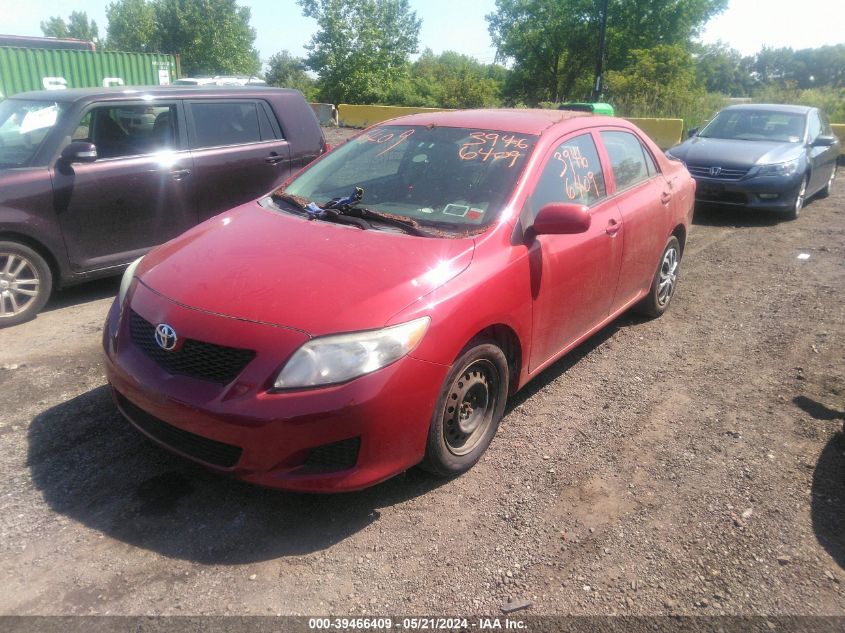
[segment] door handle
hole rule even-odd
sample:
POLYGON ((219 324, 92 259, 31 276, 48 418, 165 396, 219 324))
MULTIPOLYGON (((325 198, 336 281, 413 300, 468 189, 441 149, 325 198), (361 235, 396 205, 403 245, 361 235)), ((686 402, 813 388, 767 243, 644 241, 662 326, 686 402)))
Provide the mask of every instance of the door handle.
POLYGON ((661 201, 664 205, 669 203, 669 202, 672 198, 672 194, 669 192, 664 191, 661 195, 661 201))
POLYGON ((265 162, 274 165, 279 163, 286 159, 284 156, 280 156, 276 153, 272 153, 267 157, 265 158, 265 162))
POLYGON ((615 237, 618 232, 621 228, 621 224, 615 220, 611 219, 608 224, 606 228, 606 232, 610 237, 615 237))
POLYGON ((177 170, 172 170, 171 173, 173 179, 178 181, 183 179, 191 174, 191 169, 179 169, 177 170))

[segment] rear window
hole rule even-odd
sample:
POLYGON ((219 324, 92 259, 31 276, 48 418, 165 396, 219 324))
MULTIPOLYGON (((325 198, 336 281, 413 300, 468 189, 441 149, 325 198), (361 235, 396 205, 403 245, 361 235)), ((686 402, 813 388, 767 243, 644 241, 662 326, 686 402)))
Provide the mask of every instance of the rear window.
POLYGON ((200 148, 255 143, 261 141, 261 129, 257 104, 253 102, 232 102, 228 103, 216 102, 206 103, 194 102, 189 104, 194 123, 195 139, 193 144, 195 148, 200 148))

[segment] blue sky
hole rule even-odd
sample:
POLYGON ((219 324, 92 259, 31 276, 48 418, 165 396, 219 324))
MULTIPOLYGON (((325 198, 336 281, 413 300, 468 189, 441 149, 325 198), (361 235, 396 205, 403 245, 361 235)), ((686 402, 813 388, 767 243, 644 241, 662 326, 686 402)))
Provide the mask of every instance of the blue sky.
MULTIPOLYGON (((758 0, 731 0, 728 11, 710 22, 701 39, 707 42, 722 40, 746 55, 756 52, 764 45, 804 48, 845 42, 845 1, 840 0, 758 0)), ((437 52, 452 50, 473 56, 483 62, 492 62, 495 55, 484 16, 495 9, 495 0, 409 0, 423 22, 420 37, 420 50, 428 47, 437 52)), ((294 0, 240 0, 240 4, 252 8, 252 25, 257 31, 256 44, 263 60, 285 48, 298 57, 305 54, 304 47, 316 30, 316 21, 302 16, 300 8, 294 0)), ((45 0, 37 3, 4 0, 0 33, 21 35, 41 35, 40 21, 56 14, 66 18, 74 10, 81 10, 97 21, 102 36, 106 30, 105 5, 111 0, 45 0)))

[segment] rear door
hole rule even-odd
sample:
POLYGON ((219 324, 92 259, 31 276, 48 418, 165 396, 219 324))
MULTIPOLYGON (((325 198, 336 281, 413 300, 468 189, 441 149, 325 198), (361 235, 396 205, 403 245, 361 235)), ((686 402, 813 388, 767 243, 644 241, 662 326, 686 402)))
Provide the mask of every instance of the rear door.
POLYGON ((98 156, 96 162, 67 164, 59 160, 52 170, 55 208, 73 271, 85 271, 125 264, 153 247, 178 235, 195 224, 197 219, 189 187, 192 166, 181 105, 178 100, 139 101, 95 103, 85 109, 76 123, 70 139, 92 142, 97 146, 98 156))
POLYGON ((622 259, 618 283, 613 304, 614 311, 628 303, 650 285, 667 236, 667 226, 671 217, 672 192, 668 182, 660 171, 649 150, 632 131, 620 129, 605 129, 600 132, 600 138, 606 152, 610 169, 609 180, 613 189, 613 197, 621 214, 624 231, 622 259))
POLYGON ((194 164, 194 190, 200 221, 259 197, 275 188, 288 176, 290 167, 290 147, 269 105, 262 99, 228 99, 198 100, 185 101, 189 124, 189 142, 192 149, 194 164))

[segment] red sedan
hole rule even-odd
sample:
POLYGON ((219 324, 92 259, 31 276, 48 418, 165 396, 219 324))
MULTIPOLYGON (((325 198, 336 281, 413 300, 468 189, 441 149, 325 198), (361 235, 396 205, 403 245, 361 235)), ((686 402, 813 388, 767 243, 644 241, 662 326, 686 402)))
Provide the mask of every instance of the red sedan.
POLYGON ((118 407, 137 428, 167 448, 214 469, 261 485, 306 491, 346 491, 372 485, 416 465, 443 476, 464 472, 476 463, 494 438, 508 398, 561 356, 631 307, 658 317, 671 303, 693 209, 694 183, 682 163, 669 160, 639 129, 620 119, 560 111, 480 110, 407 116, 368 129, 306 168, 273 194, 217 216, 155 250, 129 268, 108 317, 103 338, 108 376, 118 407))

